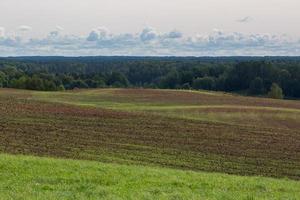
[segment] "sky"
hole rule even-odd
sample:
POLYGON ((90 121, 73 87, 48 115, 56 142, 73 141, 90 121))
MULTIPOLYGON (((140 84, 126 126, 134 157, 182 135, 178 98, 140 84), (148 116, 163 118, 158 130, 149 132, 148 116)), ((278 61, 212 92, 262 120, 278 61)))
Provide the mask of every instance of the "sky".
POLYGON ((300 55, 300 30, 299 26, 300 16, 300 0, 164 0, 42 0, 0 0, 0 56, 37 55, 64 55, 68 56, 89 55, 152 55, 162 56, 169 55, 184 56, 188 55, 195 56, 251 55, 300 55))

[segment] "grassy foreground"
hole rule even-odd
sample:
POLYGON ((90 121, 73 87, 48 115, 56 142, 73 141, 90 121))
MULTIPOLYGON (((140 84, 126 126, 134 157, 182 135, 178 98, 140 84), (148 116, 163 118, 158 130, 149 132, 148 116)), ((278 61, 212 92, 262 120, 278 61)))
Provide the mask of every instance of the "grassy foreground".
POLYGON ((258 199, 299 199, 300 195, 300 182, 289 180, 258 177, 243 177, 213 173, 200 173, 167 169, 109 164, 105 164, 91 161, 82 161, 55 159, 21 156, 16 156, 0 154, 0 199, 6 200, 11 199, 78 199, 176 199, 220 199, 224 200, 229 199, 245 199, 249 200, 258 199))

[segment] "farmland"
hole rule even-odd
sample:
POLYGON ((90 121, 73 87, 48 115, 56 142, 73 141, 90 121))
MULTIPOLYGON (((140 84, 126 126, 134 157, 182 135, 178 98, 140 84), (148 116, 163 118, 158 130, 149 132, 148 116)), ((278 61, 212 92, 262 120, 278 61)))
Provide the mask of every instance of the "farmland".
POLYGON ((292 101, 245 97, 215 92, 196 91, 126 89, 113 89, 79 90, 60 92, 38 92, 6 89, 2 89, 0 93, 0 138, 0 151, 6 153, 100 161, 110 163, 155 166, 198 171, 217 172, 240 175, 252 175, 295 179, 300 180, 300 101, 292 101))

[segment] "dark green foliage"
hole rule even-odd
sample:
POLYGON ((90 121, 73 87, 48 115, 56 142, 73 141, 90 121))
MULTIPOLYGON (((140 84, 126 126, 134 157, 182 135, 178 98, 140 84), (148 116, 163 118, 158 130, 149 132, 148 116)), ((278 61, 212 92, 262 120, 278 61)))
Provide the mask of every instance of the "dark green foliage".
POLYGON ((215 89, 215 79, 212 77, 204 77, 202 78, 198 78, 193 81, 193 88, 196 89, 213 90, 215 89))
POLYGON ((3 87, 5 87, 7 84, 7 77, 5 73, 0 71, 0 88, 3 87))
POLYGON ((191 87, 189 83, 185 83, 182 85, 182 89, 191 89, 191 87))
POLYGON ((44 87, 45 89, 43 90, 48 91, 54 91, 58 90, 56 85, 53 81, 45 80, 44 83, 44 87))
POLYGON ((125 87, 129 86, 129 83, 127 79, 124 75, 125 74, 123 74, 119 72, 112 72, 109 76, 107 81, 108 85, 110 85, 114 87, 125 87))
POLYGON ((61 86, 57 87, 57 90, 60 91, 64 91, 65 89, 63 85, 59 85, 61 86))
POLYGON ((256 77, 255 79, 250 82, 249 91, 250 94, 259 95, 259 94, 263 94, 264 92, 264 86, 263 79, 259 77, 256 77))
POLYGON ((71 83, 71 87, 72 89, 77 88, 88 88, 88 86, 84 81, 79 79, 80 80, 76 80, 71 83))
POLYGON ((300 98, 300 58, 294 57, 273 57, 258 58, 254 57, 222 57, 218 58, 172 57, 86 57, 74 58, 52 57, 32 57, 24 58, 20 58, 4 58, 0 59, 0 87, 6 87, 49 91, 65 89, 84 88, 125 87, 159 88, 174 89, 197 89, 214 90, 230 92, 240 92, 252 95, 267 95, 267 90, 271 87, 272 83, 277 83, 287 98, 300 98))
POLYGON ((162 77, 160 81, 160 87, 163 88, 168 88, 173 89, 177 88, 177 87, 180 83, 180 78, 178 72, 176 70, 172 70, 172 71, 167 74, 167 75, 162 77))
POLYGON ((270 98, 279 99, 283 99, 284 96, 283 93, 282 89, 277 85, 279 84, 273 83, 268 94, 269 99, 270 98))
POLYGON ((9 84, 9 86, 13 88, 24 89, 26 88, 27 90, 27 81, 28 77, 24 76, 21 77, 17 79, 12 79, 9 84))

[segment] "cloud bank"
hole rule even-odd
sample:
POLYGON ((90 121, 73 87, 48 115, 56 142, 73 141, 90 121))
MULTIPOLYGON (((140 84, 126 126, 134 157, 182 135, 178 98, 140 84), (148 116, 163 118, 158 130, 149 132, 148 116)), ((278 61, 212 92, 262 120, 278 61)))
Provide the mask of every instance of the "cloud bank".
MULTIPOLYGON (((63 27, 57 27, 46 36, 42 38, 33 38, 27 39, 17 36, 5 34, 5 29, 0 26, 0 56, 17 56, 50 55, 79 56, 98 55, 151 56, 258 56, 273 55, 300 56, 300 40, 290 38, 285 35, 257 34, 246 34, 235 32, 230 33, 216 29, 208 34, 198 34, 194 36, 186 36, 178 30, 162 33, 151 27, 146 27, 138 33, 130 33, 114 34, 104 27, 98 27, 85 36, 62 34, 63 27)), ((27 31, 31 30, 31 27, 21 26, 18 30, 27 31)))
POLYGON ((0 38, 3 38, 5 35, 5 28, 4 27, 0 27, 0 38))
POLYGON ((18 30, 22 32, 26 32, 31 30, 33 29, 29 26, 25 25, 22 25, 18 27, 18 30))

